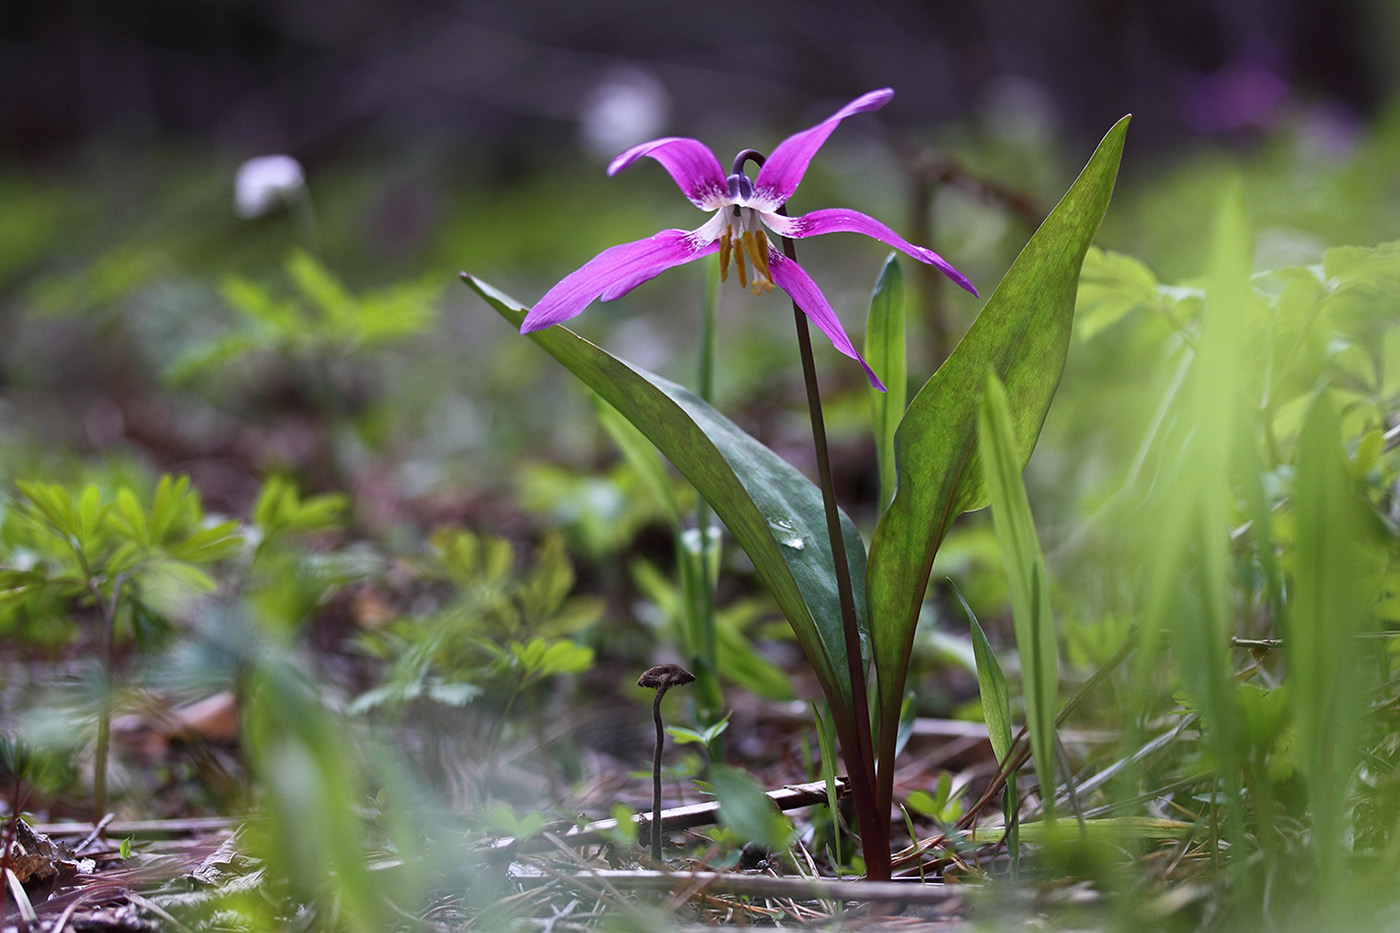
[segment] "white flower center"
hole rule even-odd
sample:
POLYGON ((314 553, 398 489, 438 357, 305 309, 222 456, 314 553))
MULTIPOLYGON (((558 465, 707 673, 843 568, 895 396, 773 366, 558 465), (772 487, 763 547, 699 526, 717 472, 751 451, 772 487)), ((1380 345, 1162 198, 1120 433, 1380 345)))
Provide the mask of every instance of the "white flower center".
MULTIPOLYGON (((737 203, 720 208, 726 225, 720 237, 720 281, 726 281, 732 255, 740 285, 749 287, 751 293, 757 295, 771 291, 774 287, 769 266, 769 252, 772 247, 762 224, 758 210, 737 203), (746 259, 752 261, 754 267, 751 284, 746 259)), ((735 192, 736 185, 731 175, 730 184, 731 192, 735 192)))

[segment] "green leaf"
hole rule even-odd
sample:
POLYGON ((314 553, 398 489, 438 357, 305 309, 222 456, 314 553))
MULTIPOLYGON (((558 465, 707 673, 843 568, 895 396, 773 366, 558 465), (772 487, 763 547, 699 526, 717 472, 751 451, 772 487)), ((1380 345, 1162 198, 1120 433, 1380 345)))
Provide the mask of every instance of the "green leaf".
POLYGON ((1081 339, 1088 340, 1134 311, 1156 307, 1160 301, 1159 284, 1154 274, 1141 260, 1119 253, 1091 247, 1085 257, 1078 286, 1076 305, 1077 332, 1081 339))
POLYGON ((911 402, 894 440, 898 482, 894 500, 881 518, 872 540, 868 575, 872 645, 878 683, 880 810, 888 810, 892 797, 894 725, 898 720, 917 622, 934 556, 954 516, 986 504, 986 489, 976 451, 977 395, 989 366, 1004 383, 1012 402, 1013 435, 1019 463, 1028 461, 1060 377, 1068 347, 1080 266, 1110 201, 1129 119, 1125 117, 1110 130, 1075 183, 1028 243, 953 353, 911 402))
POLYGON ((135 494, 127 487, 122 487, 117 492, 113 522, 119 534, 144 547, 148 547, 152 542, 145 514, 135 494))
POLYGON ((138 647, 143 653, 152 653, 170 644, 176 631, 175 627, 170 620, 139 598, 129 598, 128 603, 132 633, 138 647))
POLYGON ((836 738, 829 716, 824 714, 815 700, 810 700, 821 757, 821 771, 826 789, 828 806, 834 820, 838 810, 838 800, 836 782, 838 762, 836 747, 836 738))
MULTIPOLYGON (((1164 840, 1185 838, 1193 829, 1194 823, 1145 816, 1129 816, 1078 820, 1073 822, 1040 820, 1019 824, 1023 841, 1043 845, 1059 840, 1082 838, 1110 841, 1120 844, 1130 840, 1164 840)), ((1006 831, 1004 825, 984 824, 960 834, 960 839, 980 846, 1001 842, 1006 831)))
POLYGON ((980 697, 984 720, 988 728, 989 738, 998 764, 1004 764, 1013 741, 1008 681, 998 660, 995 655, 977 618, 959 590, 954 586, 954 592, 970 623, 980 697))
POLYGON ((883 511, 893 498, 896 481, 894 446, 895 432, 906 408, 907 396, 907 363, 904 283, 897 255, 892 252, 887 259, 872 295, 865 337, 865 358, 872 369, 884 375, 887 391, 870 390, 872 418, 880 480, 879 509, 883 511))
POLYGON ((266 288, 241 276, 229 276, 223 281, 221 291, 228 304, 269 329, 281 335, 289 334, 294 331, 298 316, 294 303, 275 300, 266 288))
POLYGON ((1232 847, 1244 846, 1246 819, 1240 778, 1244 763, 1234 661, 1226 647, 1239 610, 1230 584, 1238 559, 1230 546, 1238 498, 1230 480, 1246 466, 1238 457, 1243 438, 1252 436, 1247 362, 1255 351, 1247 345, 1245 327, 1255 296, 1250 284, 1252 248, 1239 183, 1234 183, 1220 201, 1214 233, 1205 303, 1182 391, 1162 410, 1178 422, 1179 441, 1163 444, 1142 512, 1135 519, 1151 558, 1142 569, 1143 587, 1137 607, 1143 634, 1136 687, 1144 698, 1152 688, 1144 683, 1159 635, 1169 633, 1184 697, 1202 713, 1203 749, 1217 773, 1224 814, 1222 835, 1232 847))
POLYGON ((170 557, 179 560, 194 562, 214 562, 234 555, 242 548, 243 540, 239 533, 239 527, 237 521, 229 521, 195 531, 187 537, 172 544, 166 550, 170 557))
POLYGON ((435 324, 437 315, 435 304, 441 286, 435 278, 430 281, 397 285, 383 291, 364 296, 359 299, 359 312, 356 322, 357 339, 362 345, 383 344, 423 332, 435 324))
POLYGON ((525 643, 512 642, 509 647, 527 680, 538 679, 569 673, 576 673, 586 670, 593 664, 594 650, 567 640, 549 641, 537 635, 525 643))
POLYGON ((0 568, 0 607, 20 602, 40 592, 48 586, 51 580, 40 571, 0 568))
POLYGON ((263 530, 264 535, 271 534, 281 523, 280 516, 290 508, 286 503, 290 500, 291 508, 295 508, 296 492, 290 481, 279 475, 273 475, 264 485, 254 505, 252 512, 254 523, 263 530))
POLYGON ((683 726, 666 726, 664 730, 681 744, 696 743, 707 746, 727 730, 732 711, 726 713, 719 721, 703 729, 699 730, 683 726))
POLYGON ((17 481, 16 486, 35 512, 55 530, 69 540, 76 540, 79 533, 79 522, 69 494, 62 486, 40 482, 17 481))
POLYGON ((198 507, 189 493, 189 478, 185 476, 175 478, 167 474, 162 476, 157 485, 150 512, 149 524, 151 529, 150 536, 153 543, 161 543, 181 524, 185 517, 181 514, 189 510, 189 520, 197 520, 198 507))
POLYGON ((1366 685, 1370 677, 1359 664, 1361 637, 1375 624, 1369 610, 1386 557, 1385 545, 1374 540, 1365 509, 1351 482, 1337 416, 1329 397, 1319 394, 1309 409, 1300 435, 1295 490, 1295 546, 1292 601, 1287 614, 1283 640, 1288 684, 1302 767, 1308 787, 1320 877, 1340 880, 1338 862, 1343 852, 1349 777, 1357 763, 1360 728, 1366 716, 1366 685))
POLYGON ((789 844, 793 833, 792 824, 753 778, 741 771, 723 766, 714 769, 709 781, 719 805, 719 822, 743 840, 757 843, 772 851, 784 851, 789 844))
POLYGON ((945 825, 954 823, 962 814, 963 808, 961 799, 953 796, 952 775, 945 771, 939 777, 934 794, 922 789, 910 792, 906 799, 906 804, 909 809, 945 825))
POLYGON ((1021 465, 1011 427, 1011 417, 1005 391, 994 372, 988 371, 980 406, 979 446, 992 502, 992 516, 1006 571, 1021 670, 1030 746, 1047 814, 1052 815, 1054 779, 1054 729, 1059 672, 1056 636, 1048 593, 1046 569, 1021 476, 1021 465))
POLYGON ((320 307, 330 325, 330 333, 337 336, 348 331, 356 309, 356 301, 327 269, 305 251, 299 249, 293 251, 287 261, 286 268, 289 276, 304 296, 320 307))
POLYGON ((84 490, 79 500, 78 511, 78 539, 85 544, 93 538, 106 512, 99 489, 94 485, 88 485, 84 490))
MULTIPOLYGON (((736 612, 728 608, 716 614, 715 631, 717 642, 717 665, 726 679, 743 687, 761 698, 772 700, 789 700, 795 696, 792 684, 783 668, 764 657, 738 628, 735 621, 736 612)), ((734 607, 743 612, 745 606, 734 607)))
POLYGON ((284 476, 274 476, 265 483, 253 508, 254 521, 261 531, 264 543, 284 532, 313 532, 326 530, 336 527, 342 514, 346 510, 348 500, 343 494, 333 493, 322 494, 303 501, 294 483, 284 476))
MULTIPOLYGON (((708 502, 747 554, 790 623, 836 713, 838 730, 844 741, 854 741, 854 717, 839 604, 820 490, 804 475, 685 388, 630 366, 562 327, 555 326, 529 335, 647 436, 708 502)), ((864 547, 854 523, 842 515, 844 542, 856 586, 857 607, 864 609, 864 547)), ((508 321, 518 327, 526 314, 523 306, 478 279, 464 275, 464 280, 508 321)))
POLYGON ((182 385, 201 372, 216 372, 236 360, 262 347, 265 342, 251 333, 232 333, 215 338, 206 344, 195 346, 181 352, 170 364, 163 373, 163 378, 173 385, 182 385))

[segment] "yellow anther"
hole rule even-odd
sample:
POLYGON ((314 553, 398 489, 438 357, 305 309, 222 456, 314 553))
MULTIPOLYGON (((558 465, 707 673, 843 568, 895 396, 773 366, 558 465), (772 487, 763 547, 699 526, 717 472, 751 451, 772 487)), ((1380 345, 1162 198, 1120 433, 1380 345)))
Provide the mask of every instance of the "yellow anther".
POLYGON ((770 271, 768 258, 769 254, 769 247, 766 242, 759 240, 756 245, 755 265, 761 265, 764 278, 770 280, 772 276, 770 271))
POLYGON ((770 277, 768 265, 768 251, 766 242, 760 239, 760 235, 752 231, 746 231, 742 236, 742 244, 745 252, 752 260, 757 271, 765 278, 770 277))
POLYGON ((765 238, 760 239, 761 235, 751 231, 745 231, 742 236, 741 240, 743 251, 753 261, 755 268, 755 273, 751 292, 756 295, 763 294, 772 290, 773 286, 768 264, 768 245, 765 238))
POLYGON ((726 231, 720 238, 720 278, 722 283, 727 280, 728 271, 731 255, 732 243, 730 234, 726 231))

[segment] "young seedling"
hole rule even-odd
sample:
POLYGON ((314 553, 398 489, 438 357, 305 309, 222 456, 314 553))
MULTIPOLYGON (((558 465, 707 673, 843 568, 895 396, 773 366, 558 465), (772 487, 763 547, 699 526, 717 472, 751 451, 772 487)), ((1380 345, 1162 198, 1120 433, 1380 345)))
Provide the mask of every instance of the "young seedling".
POLYGON ((677 664, 663 664, 648 669, 639 677, 638 686, 656 690, 653 706, 653 716, 656 732, 653 762, 653 807, 650 834, 653 861, 659 864, 662 860, 660 823, 661 813, 661 765, 664 740, 664 733, 661 715, 661 701, 668 688, 692 683, 695 679, 694 674, 677 664))

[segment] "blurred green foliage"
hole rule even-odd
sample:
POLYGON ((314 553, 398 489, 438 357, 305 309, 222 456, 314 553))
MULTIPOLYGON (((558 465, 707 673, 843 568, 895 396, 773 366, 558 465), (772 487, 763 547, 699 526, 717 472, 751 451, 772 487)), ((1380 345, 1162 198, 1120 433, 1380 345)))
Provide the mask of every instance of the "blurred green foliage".
POLYGON ((172 363, 166 377, 179 384, 197 373, 220 368, 247 354, 257 352, 282 354, 291 360, 312 362, 333 360, 365 348, 395 342, 431 329, 436 321, 435 298, 442 284, 431 282, 397 284, 359 297, 350 293, 342 283, 311 255, 299 249, 291 253, 284 268, 294 288, 294 297, 282 299, 265 286, 243 276, 231 275, 222 284, 221 292, 228 305, 243 316, 246 328, 192 349, 172 363))
POLYGON ((446 586, 434 609, 386 622, 356 639, 359 649, 385 663, 380 685, 360 694, 348 708, 359 715, 381 710, 399 721, 417 721, 434 730, 446 723, 479 738, 474 757, 490 771, 508 726, 520 718, 518 703, 525 698, 526 717, 538 735, 543 726, 538 686, 559 676, 586 672, 594 663, 594 649, 581 641, 584 631, 599 621, 603 606, 594 598, 571 595, 575 577, 560 536, 546 537, 528 567, 518 568, 512 545, 508 540, 446 527, 432 534, 429 554, 410 563, 414 575, 426 584, 446 586), (445 711, 467 707, 480 712, 469 719, 442 716, 445 711))

